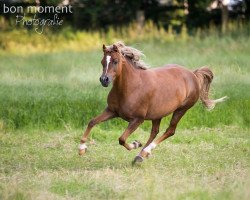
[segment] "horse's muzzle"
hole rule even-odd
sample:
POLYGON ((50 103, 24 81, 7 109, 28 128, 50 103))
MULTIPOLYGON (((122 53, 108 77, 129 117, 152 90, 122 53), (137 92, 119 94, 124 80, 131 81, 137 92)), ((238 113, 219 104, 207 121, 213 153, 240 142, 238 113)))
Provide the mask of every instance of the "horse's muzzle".
POLYGON ((108 87, 109 83, 111 82, 111 78, 107 76, 101 76, 100 79, 100 81, 103 87, 108 87))

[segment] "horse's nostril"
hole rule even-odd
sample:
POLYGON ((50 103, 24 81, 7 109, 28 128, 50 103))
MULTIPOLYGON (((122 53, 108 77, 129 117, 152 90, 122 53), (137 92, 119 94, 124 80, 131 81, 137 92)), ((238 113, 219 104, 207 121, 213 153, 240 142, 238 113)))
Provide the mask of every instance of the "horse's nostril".
POLYGON ((109 80, 109 78, 107 76, 105 79, 105 82, 108 82, 109 80))

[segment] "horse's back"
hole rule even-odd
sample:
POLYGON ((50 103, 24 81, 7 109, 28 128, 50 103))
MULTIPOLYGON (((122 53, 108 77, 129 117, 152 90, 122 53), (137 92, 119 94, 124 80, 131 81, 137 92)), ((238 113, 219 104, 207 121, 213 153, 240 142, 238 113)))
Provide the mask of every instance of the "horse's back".
POLYGON ((170 84, 169 81, 170 80, 174 81, 173 82, 176 86, 179 84, 184 84, 187 86, 193 86, 198 85, 197 79, 194 73, 188 69, 182 66, 175 64, 169 64, 161 67, 155 68, 152 69, 153 74, 154 72, 157 78, 162 77, 170 84))
POLYGON ((172 74, 177 73, 186 73, 191 75, 192 73, 193 75, 193 72, 183 66, 176 64, 169 64, 159 67, 149 69, 157 73, 168 73, 172 74))
POLYGON ((151 75, 153 79, 156 79, 156 83, 157 82, 161 80, 166 80, 162 82, 168 81, 166 82, 169 84, 174 83, 177 87, 179 83, 180 84, 192 84, 192 83, 196 85, 198 83, 197 80, 197 79, 194 73, 188 69, 182 66, 175 64, 169 64, 161 67, 153 68, 145 71, 149 71, 150 77, 151 75))

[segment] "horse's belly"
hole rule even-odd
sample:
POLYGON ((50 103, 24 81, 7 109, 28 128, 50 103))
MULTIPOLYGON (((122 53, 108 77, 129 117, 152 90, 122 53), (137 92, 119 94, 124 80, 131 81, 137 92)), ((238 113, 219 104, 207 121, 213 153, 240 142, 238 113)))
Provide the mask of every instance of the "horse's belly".
POLYGON ((183 84, 179 84, 181 85, 178 87, 174 85, 171 87, 161 87, 156 91, 155 92, 151 100, 147 110, 146 119, 158 119, 166 116, 172 113, 173 112, 182 105, 185 100, 187 96, 187 93, 183 84))
POLYGON ((163 104, 159 104, 149 107, 148 111, 145 117, 145 119, 149 120, 154 119, 159 119, 164 117, 170 114, 176 110, 180 105, 181 104, 176 101, 172 101, 168 102, 163 102, 163 104))
POLYGON ((125 119, 123 120, 129 121, 130 119, 139 118, 145 118, 146 113, 146 109, 141 108, 143 107, 135 106, 120 106, 119 109, 116 110, 116 112, 120 118, 125 119))

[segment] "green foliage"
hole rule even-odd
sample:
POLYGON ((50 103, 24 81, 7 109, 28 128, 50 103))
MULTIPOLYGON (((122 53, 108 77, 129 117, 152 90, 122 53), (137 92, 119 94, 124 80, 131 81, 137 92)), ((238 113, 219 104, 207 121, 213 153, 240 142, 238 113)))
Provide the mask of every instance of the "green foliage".
MULTIPOLYGON (((184 130, 177 130, 176 135, 161 144, 153 151, 153 155, 140 166, 132 167, 130 163, 140 149, 129 152, 119 145, 117 139, 121 133, 120 129, 113 126, 111 130, 107 131, 95 129, 96 135, 108 135, 107 139, 96 142, 96 145, 89 145, 89 151, 82 157, 77 156, 77 147, 82 131, 69 129, 64 131, 49 132, 32 130, 28 131, 0 132, 0 199, 6 200, 11 199, 178 199, 217 199, 234 200, 238 199, 247 200, 249 196, 249 180, 245 177, 249 177, 249 164, 250 143, 249 132, 239 127, 225 126, 218 128, 207 128, 184 130)), ((129 140, 137 139, 144 143, 150 133, 139 128, 137 132, 129 140)))
MULTIPOLYGON (((85 51, 78 51, 78 46, 84 45, 85 36, 82 32, 75 35, 68 35, 67 38, 75 37, 79 41, 76 51, 69 51, 50 53, 40 53, 25 55, 6 54, 8 51, 2 53, 0 64, 1 75, 0 80, 0 128, 19 129, 25 128, 30 129, 36 128, 43 129, 80 128, 86 125, 90 119, 101 112, 106 107, 106 98, 110 88, 104 89, 100 84, 98 80, 101 73, 101 68, 100 61, 102 57, 101 44, 91 46, 95 48, 99 47, 99 50, 85 51)), ((202 39, 188 36, 184 27, 179 39, 175 39, 179 37, 175 35, 169 37, 158 39, 154 37, 158 32, 153 32, 150 28, 150 23, 143 38, 149 38, 144 41, 129 43, 133 46, 143 51, 147 57, 146 62, 152 66, 159 66, 168 63, 177 63, 194 70, 201 66, 208 65, 214 71, 215 77, 212 86, 212 97, 217 98, 227 95, 230 99, 224 103, 218 105, 212 112, 208 112, 199 104, 190 110, 181 121, 178 127, 182 128, 201 127, 216 127, 222 125, 236 125, 244 127, 249 127, 249 93, 245 92, 245 88, 249 87, 249 47, 250 42, 248 37, 242 34, 235 37, 231 35, 223 37, 213 34, 202 39)), ((114 126, 124 129, 127 124, 121 120, 114 120, 103 124, 102 123, 101 128, 107 130, 114 126)), ((102 42, 109 45, 113 40, 115 32, 110 32, 110 42, 102 42)), ((142 127, 146 130, 150 129, 150 123, 145 123, 142 127)), ((167 127, 169 117, 163 123, 163 127, 167 127)), ((63 40, 61 46, 65 45, 63 40)), ((70 42, 65 43, 70 46, 70 42)), ((88 45, 93 45, 91 41, 88 45)), ((133 35, 133 32, 127 34, 133 35)))
POLYGON ((213 0, 188 0, 188 7, 189 13, 187 17, 187 23, 189 28, 200 27, 206 27, 209 23, 211 19, 208 17, 210 17, 207 11, 207 8, 212 1, 213 0))
POLYGON ((226 36, 229 38, 234 39, 238 37, 250 35, 250 24, 235 23, 231 22, 228 26, 228 30, 227 34, 222 35, 218 29, 211 23, 208 29, 198 29, 190 34, 185 24, 181 28, 180 34, 177 34, 171 25, 166 31, 162 26, 157 27, 152 21, 147 21, 145 24, 143 29, 138 28, 137 23, 132 23, 127 26, 123 26, 119 28, 109 27, 106 32, 104 31, 74 31, 71 27, 67 27, 58 32, 51 32, 51 30, 45 29, 42 35, 37 34, 33 29, 29 31, 22 29, 18 30, 4 31, 0 34, 0 54, 13 53, 19 55, 25 55, 33 53, 41 53, 39 52, 48 53, 62 51, 87 51, 94 50, 101 46, 104 43, 112 43, 118 40, 131 43, 146 42, 156 40, 163 43, 173 41, 184 41, 188 42, 190 36, 190 43, 194 39, 202 39, 206 37, 214 38, 215 37, 226 36))
POLYGON ((118 27, 122 25, 127 25, 132 22, 136 19, 136 14, 138 10, 144 10, 148 20, 152 19, 152 15, 155 7, 159 4, 157 0, 136 0, 138 1, 130 0, 124 1, 104 0, 106 1, 100 0, 79 0, 74 6, 74 12, 75 24, 78 28, 89 29, 95 29, 102 28, 107 29, 111 25, 118 27))

